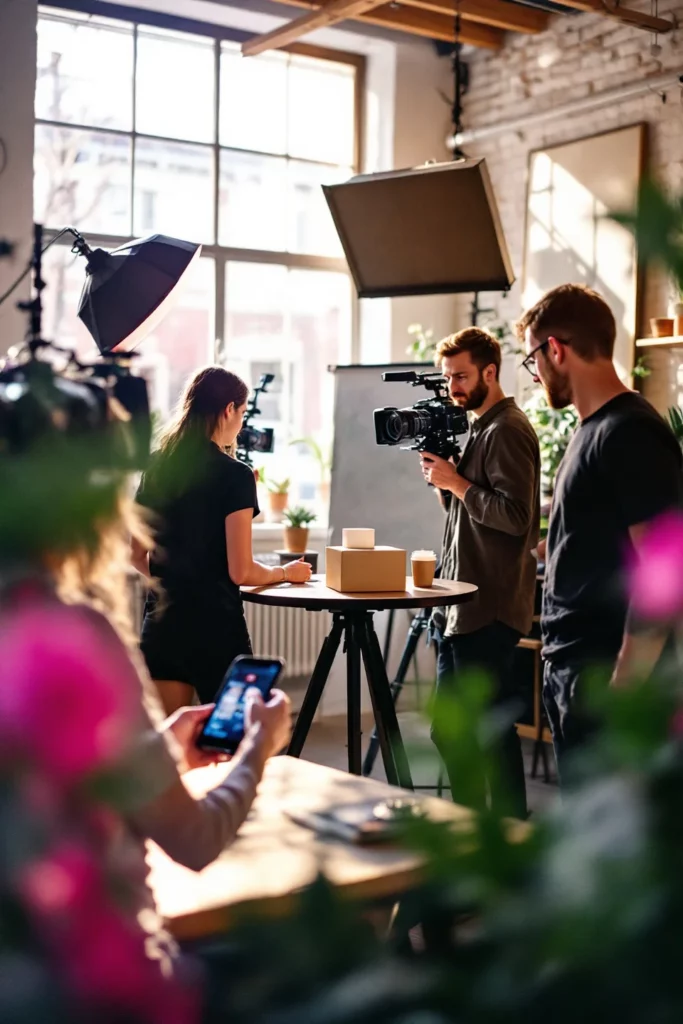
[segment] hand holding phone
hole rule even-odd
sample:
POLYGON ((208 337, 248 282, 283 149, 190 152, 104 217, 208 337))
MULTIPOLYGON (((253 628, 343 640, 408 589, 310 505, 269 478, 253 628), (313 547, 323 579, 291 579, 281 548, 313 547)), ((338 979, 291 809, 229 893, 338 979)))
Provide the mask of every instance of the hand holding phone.
POLYGON ((216 700, 216 706, 206 721, 197 739, 197 745, 200 749, 218 751, 228 754, 234 753, 244 737, 245 729, 253 721, 264 720, 258 715, 265 716, 265 727, 283 713, 277 710, 271 711, 268 704, 259 705, 251 700, 247 703, 247 692, 255 688, 261 700, 266 701, 270 698, 273 685, 284 667, 284 662, 277 658, 259 658, 251 656, 240 656, 232 662, 216 700))
POLYGON ((264 733, 266 745, 266 757, 274 756, 283 750, 288 744, 291 737, 291 702, 289 698, 283 691, 276 689, 271 691, 270 698, 266 704, 257 690, 248 690, 246 696, 246 713, 245 718, 247 730, 253 724, 260 724, 264 733))

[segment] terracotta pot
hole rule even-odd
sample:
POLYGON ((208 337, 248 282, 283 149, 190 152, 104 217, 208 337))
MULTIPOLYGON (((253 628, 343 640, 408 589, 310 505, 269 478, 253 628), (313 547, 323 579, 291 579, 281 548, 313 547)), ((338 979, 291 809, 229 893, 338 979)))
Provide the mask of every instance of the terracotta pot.
POLYGON ((282 519, 282 515, 288 504, 289 496, 287 493, 268 492, 268 508, 270 521, 279 523, 282 519))
POLYGON ((321 503, 325 509, 329 509, 330 495, 330 485, 329 481, 323 481, 318 486, 318 490, 321 503))
POLYGON ((294 527, 286 526, 284 530, 284 542, 285 550, 291 553, 300 555, 306 552, 309 532, 308 527, 294 527))
POLYGON ((674 331, 674 319, 670 318, 651 318, 650 322, 652 334, 653 337, 669 337, 673 335, 674 331))

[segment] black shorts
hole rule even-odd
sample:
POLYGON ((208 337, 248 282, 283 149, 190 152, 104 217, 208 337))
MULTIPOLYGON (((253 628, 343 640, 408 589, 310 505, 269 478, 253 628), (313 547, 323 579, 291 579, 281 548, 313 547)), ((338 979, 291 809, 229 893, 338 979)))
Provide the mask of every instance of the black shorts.
POLYGON ((202 703, 212 703, 232 661, 238 656, 252 653, 250 638, 242 609, 228 611, 213 607, 204 607, 196 602, 174 603, 158 612, 156 596, 149 595, 146 603, 140 646, 152 680, 184 682, 194 687, 202 703))

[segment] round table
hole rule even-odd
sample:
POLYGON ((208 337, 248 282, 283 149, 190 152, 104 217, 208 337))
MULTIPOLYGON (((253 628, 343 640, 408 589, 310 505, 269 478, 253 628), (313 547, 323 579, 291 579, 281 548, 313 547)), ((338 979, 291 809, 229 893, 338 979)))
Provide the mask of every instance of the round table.
POLYGON ((390 609, 443 607, 472 600, 477 590, 475 585, 437 578, 431 588, 416 588, 411 577, 406 578, 406 589, 402 592, 344 593, 326 588, 324 576, 314 575, 308 584, 282 584, 264 587, 241 587, 243 599, 248 602, 279 607, 295 607, 332 613, 332 626, 324 642, 309 682, 302 706, 296 721, 288 753, 298 757, 302 750, 343 635, 347 672, 347 727, 349 772, 361 775, 361 658, 364 663, 381 752, 388 782, 412 789, 412 780, 399 728, 391 690, 373 621, 373 612, 390 609))

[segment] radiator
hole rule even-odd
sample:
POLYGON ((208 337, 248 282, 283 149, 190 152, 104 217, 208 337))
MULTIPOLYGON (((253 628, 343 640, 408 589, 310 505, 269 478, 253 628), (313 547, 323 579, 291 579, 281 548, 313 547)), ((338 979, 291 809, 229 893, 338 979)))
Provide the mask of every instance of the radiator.
POLYGON ((331 628, 331 615, 326 612, 311 612, 303 609, 267 606, 245 602, 244 608, 254 653, 261 656, 279 656, 286 660, 284 679, 311 675, 324 640, 331 628))

